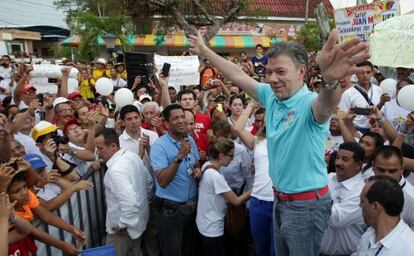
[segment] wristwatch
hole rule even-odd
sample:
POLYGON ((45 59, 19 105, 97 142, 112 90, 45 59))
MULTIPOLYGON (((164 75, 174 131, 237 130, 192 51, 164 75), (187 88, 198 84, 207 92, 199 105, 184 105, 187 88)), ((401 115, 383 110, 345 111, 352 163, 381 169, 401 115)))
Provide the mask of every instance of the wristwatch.
POLYGON ((174 161, 175 163, 180 164, 181 163, 183 159, 181 159, 177 156, 174 161))
POLYGON ((71 148, 71 153, 70 151, 71 155, 76 156, 79 150, 75 148, 71 148))
POLYGON ((329 83, 324 82, 321 87, 326 90, 331 91, 336 90, 336 88, 337 88, 339 84, 339 80, 334 80, 336 81, 331 81, 333 82, 329 83))

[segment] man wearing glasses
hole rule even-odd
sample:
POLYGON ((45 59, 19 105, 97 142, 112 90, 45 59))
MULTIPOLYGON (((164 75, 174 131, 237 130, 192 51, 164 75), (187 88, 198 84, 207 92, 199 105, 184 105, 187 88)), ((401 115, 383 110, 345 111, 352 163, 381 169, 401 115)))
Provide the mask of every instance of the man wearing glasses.
POLYGON ((70 104, 71 102, 67 99, 63 97, 57 97, 53 102, 53 106, 55 114, 56 124, 60 130, 63 128, 66 123, 74 117, 73 109, 72 108, 70 104))

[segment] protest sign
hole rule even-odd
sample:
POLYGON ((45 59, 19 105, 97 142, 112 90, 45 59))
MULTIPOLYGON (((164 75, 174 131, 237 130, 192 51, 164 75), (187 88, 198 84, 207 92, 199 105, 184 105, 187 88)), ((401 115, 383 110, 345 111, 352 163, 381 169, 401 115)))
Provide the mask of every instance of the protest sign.
MULTIPOLYGON (((55 94, 57 91, 57 85, 53 83, 49 83, 48 80, 50 78, 61 78, 62 75, 61 70, 66 67, 52 64, 33 64, 33 70, 30 74, 31 79, 30 82, 38 91, 38 93, 50 93, 55 94)), ((69 79, 77 79, 79 71, 75 68, 71 68, 69 75, 69 79)), ((74 90, 73 86, 69 86, 70 93, 74 90)))
POLYGON ((377 25, 374 30, 373 34, 371 34, 369 42, 371 54, 371 62, 376 65, 380 66, 414 68, 414 14, 411 14, 392 18, 377 25))
MULTIPOLYGON (((33 70, 30 74, 31 77, 38 77, 55 78, 59 78, 62 76, 61 71, 66 66, 62 66, 51 64, 34 64, 33 66, 33 70)), ((70 78, 77 78, 78 72, 79 71, 75 68, 71 68, 69 75, 70 78)))
POLYGON ((199 69, 199 63, 198 56, 168 56, 154 55, 154 62, 156 67, 158 71, 161 71, 163 64, 167 63, 171 64, 169 75, 169 86, 173 86, 178 91, 180 90, 180 86, 187 85, 198 85, 200 80, 199 69))
POLYGON ((339 42, 343 42, 359 36, 364 41, 368 41, 370 33, 371 33, 376 25, 392 17, 399 16, 400 12, 400 6, 398 0, 393 1, 379 2, 375 2, 368 4, 363 4, 356 6, 339 9, 334 10, 335 22, 336 28, 338 29, 339 35, 339 42))

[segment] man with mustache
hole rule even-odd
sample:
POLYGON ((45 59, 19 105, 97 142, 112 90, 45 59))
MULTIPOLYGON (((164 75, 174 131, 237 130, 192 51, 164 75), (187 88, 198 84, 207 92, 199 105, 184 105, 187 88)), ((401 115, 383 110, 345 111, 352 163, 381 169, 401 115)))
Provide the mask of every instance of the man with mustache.
POLYGON ((356 251, 361 236, 364 232, 365 226, 361 209, 359 206, 360 200, 359 196, 365 184, 360 172, 365 157, 364 150, 357 142, 347 142, 340 145, 335 160, 335 167, 336 173, 329 173, 329 188, 331 192, 331 196, 333 201, 332 213, 330 217, 328 227, 323 236, 321 246, 321 252, 325 255, 349 255, 356 251))

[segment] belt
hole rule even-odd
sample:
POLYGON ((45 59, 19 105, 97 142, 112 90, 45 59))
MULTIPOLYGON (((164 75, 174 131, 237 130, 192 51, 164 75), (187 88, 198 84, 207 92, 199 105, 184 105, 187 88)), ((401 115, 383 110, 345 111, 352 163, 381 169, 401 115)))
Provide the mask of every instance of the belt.
POLYGON ((318 199, 320 198, 329 192, 329 188, 327 184, 326 186, 322 188, 317 190, 299 193, 293 194, 287 194, 282 192, 276 191, 274 188, 273 191, 275 198, 281 201, 288 201, 307 200, 318 199))

